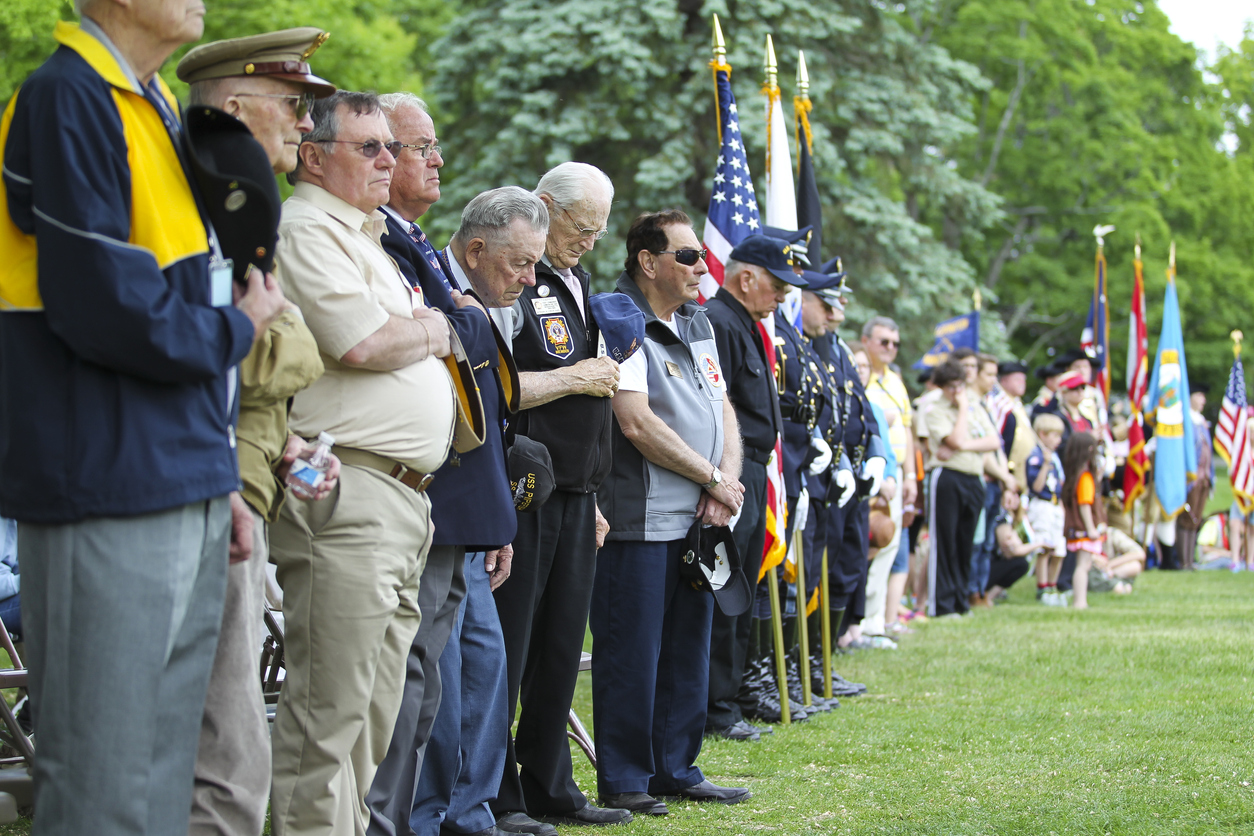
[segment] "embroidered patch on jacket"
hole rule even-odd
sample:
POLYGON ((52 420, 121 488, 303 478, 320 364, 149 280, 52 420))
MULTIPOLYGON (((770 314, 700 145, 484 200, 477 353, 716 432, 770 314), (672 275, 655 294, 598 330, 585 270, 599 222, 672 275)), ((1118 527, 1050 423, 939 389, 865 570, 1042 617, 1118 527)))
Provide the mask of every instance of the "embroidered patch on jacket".
POLYGON ((712 355, 708 353, 702 353, 698 359, 698 365, 701 371, 712 386, 719 388, 723 386, 721 371, 716 361, 712 355))
POLYGON ((572 351, 571 340, 564 316, 546 316, 541 319, 541 323, 546 339, 546 351, 553 357, 564 358, 570 355, 572 351))

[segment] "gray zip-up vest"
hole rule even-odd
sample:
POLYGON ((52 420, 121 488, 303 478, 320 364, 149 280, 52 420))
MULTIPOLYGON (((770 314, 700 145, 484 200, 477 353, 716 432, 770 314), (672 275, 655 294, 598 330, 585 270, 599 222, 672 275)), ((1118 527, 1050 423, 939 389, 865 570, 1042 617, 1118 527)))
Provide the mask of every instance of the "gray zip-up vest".
MULTIPOLYGON (((618 279, 617 290, 631 297, 646 317, 643 350, 648 361, 649 409, 697 453, 715 464, 720 463, 724 445, 723 405, 726 389, 713 330, 701 306, 687 302, 673 315, 679 331, 679 337, 656 317, 634 281, 625 273, 618 279)), ((693 523, 702 487, 689 479, 647 460, 623 434, 616 419, 613 428, 613 465, 609 476, 598 491, 598 504, 611 526, 607 539, 633 541, 669 541, 684 537, 693 523)))

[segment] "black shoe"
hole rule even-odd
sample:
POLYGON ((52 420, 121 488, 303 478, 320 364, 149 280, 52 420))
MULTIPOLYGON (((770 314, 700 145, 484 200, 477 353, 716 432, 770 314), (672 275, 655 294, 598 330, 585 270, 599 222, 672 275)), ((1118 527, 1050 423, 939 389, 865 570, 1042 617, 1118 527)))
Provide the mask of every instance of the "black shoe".
POLYGON ((557 830, 553 825, 538 821, 521 812, 513 812, 497 818, 496 828, 505 833, 528 834, 535 836, 557 836, 557 830))
POLYGON ((668 816, 669 810, 664 802, 644 792, 629 792, 599 797, 600 804, 603 808, 627 810, 634 814, 641 814, 657 816, 668 816))
POLYGON ((630 823, 633 819, 632 814, 625 809, 609 808, 603 808, 589 803, 582 808, 567 814, 541 816, 539 820, 553 824, 574 825, 586 825, 599 826, 630 823))
POLYGON ((736 804, 751 797, 751 793, 748 788, 740 787, 723 787, 715 785, 704 779, 701 783, 667 794, 667 797, 671 797, 698 802, 715 802, 725 804, 736 804))
POLYGON ((464 834, 442 827, 439 830, 440 836, 503 836, 507 832, 501 830, 494 825, 486 829, 472 833, 464 834))
POLYGON ((730 740, 745 741, 758 741, 760 734, 742 720, 730 726, 714 729, 707 729, 705 733, 708 736, 715 736, 730 740))
POLYGON ((741 721, 751 730, 760 735, 766 735, 773 734, 774 730, 770 725, 760 726, 749 723, 746 721, 741 721))
POLYGON ((849 695, 860 694, 866 692, 868 686, 862 683, 857 683, 849 681, 837 673, 833 672, 832 679, 834 688, 838 687, 843 691, 847 691, 855 692, 849 695))

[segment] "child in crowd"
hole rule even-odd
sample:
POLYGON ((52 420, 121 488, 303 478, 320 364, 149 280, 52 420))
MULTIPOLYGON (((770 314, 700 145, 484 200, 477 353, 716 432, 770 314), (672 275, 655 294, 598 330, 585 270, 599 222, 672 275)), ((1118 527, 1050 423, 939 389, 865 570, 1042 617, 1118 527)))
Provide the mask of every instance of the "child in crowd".
POLYGON ((1063 467, 1066 477, 1063 487, 1063 500, 1067 549, 1076 553, 1075 568, 1072 579, 1074 594, 1073 606, 1077 609, 1087 608, 1088 575, 1094 555, 1102 555, 1105 529, 1105 510, 1099 490, 1098 480, 1103 469, 1097 439, 1089 432, 1075 432, 1071 437, 1064 452, 1063 467))
MULTIPOLYGON (((1015 513, 1001 508, 994 522, 994 529, 998 554, 991 564, 987 599, 991 602, 1001 599, 1009 588, 1029 571, 1029 555, 1045 548, 1040 541, 1025 542, 1014 529, 1025 513, 1025 507, 1021 506, 1015 513)), ((1038 561, 1044 559, 1038 556, 1038 561)))
POLYGON ((1040 442, 1029 455, 1026 462, 1026 475, 1029 493, 1027 519, 1044 551, 1036 562, 1037 597, 1044 604, 1051 606, 1066 606, 1066 600, 1057 589, 1057 580, 1067 549, 1064 531, 1065 516, 1062 504, 1062 486, 1065 479, 1063 465, 1057 453, 1065 428, 1063 420, 1055 414, 1042 412, 1033 420, 1033 428, 1040 442))

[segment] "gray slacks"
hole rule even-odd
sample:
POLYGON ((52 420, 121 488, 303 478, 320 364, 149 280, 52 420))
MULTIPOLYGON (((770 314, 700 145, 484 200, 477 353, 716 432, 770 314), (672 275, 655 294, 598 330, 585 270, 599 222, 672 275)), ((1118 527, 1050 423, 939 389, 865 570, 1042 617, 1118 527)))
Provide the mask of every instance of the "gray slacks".
POLYGON ((431 547, 421 579, 418 600, 423 619, 412 643, 406 663, 406 675, 402 701, 387 754, 379 766, 366 799, 370 811, 369 836, 408 836, 414 832, 409 824, 426 744, 441 703, 442 687, 439 669, 439 661, 455 625, 461 602, 465 598, 464 547, 441 545, 431 547))
POLYGON ((91 519, 64 525, 19 524, 19 550, 23 579, 23 616, 38 753, 34 768, 36 816, 32 834, 149 834, 163 836, 187 832, 200 723, 221 621, 227 573, 230 513, 228 498, 222 497, 136 517, 91 519))
POLYGON ((189 836, 262 836, 269 799, 271 772, 271 754, 268 724, 259 673, 260 650, 265 636, 264 615, 268 545, 265 518, 250 509, 253 519, 253 553, 249 560, 229 566, 221 629, 200 730, 189 836))

